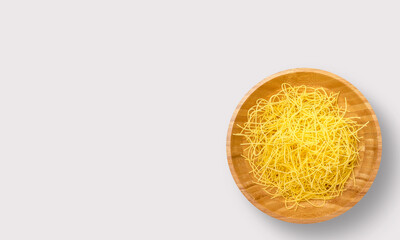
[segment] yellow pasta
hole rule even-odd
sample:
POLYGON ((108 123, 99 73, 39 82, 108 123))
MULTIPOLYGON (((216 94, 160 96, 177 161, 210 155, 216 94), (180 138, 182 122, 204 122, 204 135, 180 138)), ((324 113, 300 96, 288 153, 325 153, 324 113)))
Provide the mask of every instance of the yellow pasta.
POLYGON ((255 105, 248 110, 247 119, 238 135, 245 137, 245 149, 243 157, 249 162, 256 183, 262 185, 267 192, 273 197, 284 197, 287 209, 302 207, 301 202, 307 202, 315 206, 324 206, 326 200, 332 199, 342 194, 345 189, 345 183, 352 176, 355 183, 353 171, 359 160, 358 137, 357 132, 367 124, 361 125, 351 117, 345 117, 347 110, 347 101, 344 107, 339 107, 338 102, 339 93, 328 93, 322 88, 316 88, 304 86, 292 86, 288 84, 283 84, 280 91, 267 100, 261 98, 257 100, 255 105))

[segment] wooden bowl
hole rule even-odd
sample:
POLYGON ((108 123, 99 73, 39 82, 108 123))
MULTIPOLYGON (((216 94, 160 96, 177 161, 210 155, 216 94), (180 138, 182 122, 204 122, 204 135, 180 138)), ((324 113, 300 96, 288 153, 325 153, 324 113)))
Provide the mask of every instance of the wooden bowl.
POLYGON ((340 215, 348 210, 352 207, 364 196, 371 186, 378 171, 381 159, 382 145, 381 133, 377 118, 372 108, 365 97, 351 84, 342 78, 334 74, 322 70, 305 68, 298 68, 280 72, 265 79, 252 88, 244 97, 240 102, 233 114, 229 127, 227 139, 227 157, 231 173, 237 185, 246 198, 257 208, 267 214, 275 218, 285 221, 295 223, 315 223, 325 221, 340 215), (240 155, 244 153, 241 143, 245 142, 243 137, 233 134, 241 132, 237 124, 243 125, 247 118, 247 112, 250 107, 254 105, 257 99, 262 98, 266 98, 278 92, 281 88, 281 83, 289 83, 294 86, 299 85, 303 85, 317 87, 323 87, 334 92, 340 92, 339 99, 339 105, 343 105, 345 96, 348 104, 348 116, 356 116, 360 117, 359 123, 364 123, 369 121, 369 124, 359 132, 359 136, 361 136, 360 165, 354 169, 356 184, 350 179, 342 196, 336 198, 328 201, 323 207, 315 207, 305 204, 304 208, 300 207, 296 210, 290 209, 289 211, 285 206, 283 198, 279 198, 271 199, 261 186, 254 184, 255 178, 249 173, 250 169, 248 162, 240 155))

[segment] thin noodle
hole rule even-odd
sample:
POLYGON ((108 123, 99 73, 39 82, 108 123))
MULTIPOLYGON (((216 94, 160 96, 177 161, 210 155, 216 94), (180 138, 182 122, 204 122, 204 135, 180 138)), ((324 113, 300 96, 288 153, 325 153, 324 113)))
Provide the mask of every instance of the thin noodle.
POLYGON ((345 184, 352 175, 354 185, 356 181, 353 171, 359 160, 358 144, 359 140, 357 133, 369 123, 361 124, 356 122, 357 117, 345 117, 347 110, 347 99, 343 107, 339 107, 338 102, 339 93, 327 93, 325 89, 302 86, 292 86, 288 84, 282 84, 280 91, 267 100, 261 98, 257 100, 255 105, 248 110, 246 122, 241 127, 241 132, 237 135, 245 137, 245 150, 243 156, 249 163, 251 167, 250 173, 255 177, 255 183, 261 185, 272 198, 281 197, 285 198, 285 206, 289 209, 296 209, 303 206, 300 202, 307 202, 313 206, 318 207, 324 206, 326 201, 341 195, 345 189, 345 184), (321 200, 316 202, 311 200, 321 200))

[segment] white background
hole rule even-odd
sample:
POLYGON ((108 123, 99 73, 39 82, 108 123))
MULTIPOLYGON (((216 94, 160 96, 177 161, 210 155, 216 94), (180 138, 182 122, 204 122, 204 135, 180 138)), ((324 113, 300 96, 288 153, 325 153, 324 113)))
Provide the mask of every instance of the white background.
POLYGON ((12 0, 0 2, 0 239, 216 239, 395 239, 399 234, 400 195, 399 152, 399 94, 400 18, 398 1, 224 1, 218 0, 116 1, 25 1, 12 0), (340 75, 352 83, 367 97, 377 113, 383 133, 383 156, 380 170, 374 184, 363 200, 347 213, 330 221, 309 225, 297 225, 279 221, 264 214, 251 205, 239 191, 230 174, 226 160, 225 143, 229 121, 236 106, 248 90, 264 78, 276 72, 295 67, 319 68, 340 75))

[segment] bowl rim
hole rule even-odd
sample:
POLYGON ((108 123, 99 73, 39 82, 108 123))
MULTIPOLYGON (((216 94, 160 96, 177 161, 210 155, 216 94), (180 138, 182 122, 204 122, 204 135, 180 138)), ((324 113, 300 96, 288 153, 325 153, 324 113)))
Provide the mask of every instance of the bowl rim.
POLYGON ((330 72, 324 70, 312 68, 294 68, 278 72, 267 77, 251 88, 240 101, 236 107, 231 117, 227 134, 226 145, 226 150, 228 163, 231 174, 235 182, 239 189, 249 202, 261 211, 273 217, 286 222, 306 224, 307 223, 316 223, 326 221, 341 215, 349 210, 361 200, 369 190, 373 183, 379 170, 382 152, 382 136, 378 119, 372 107, 366 98, 356 87, 346 80, 339 76, 330 72), (378 140, 377 153, 377 158, 373 166, 372 165, 373 170, 368 180, 363 189, 348 203, 333 213, 314 218, 304 219, 292 218, 278 214, 275 212, 268 209, 256 201, 252 197, 246 190, 241 183, 233 165, 231 149, 231 141, 233 128, 239 111, 244 103, 252 94, 255 91, 261 86, 271 80, 283 75, 291 74, 297 72, 311 72, 326 75, 339 81, 351 88, 365 103, 372 113, 372 117, 376 122, 377 142, 378 140))

